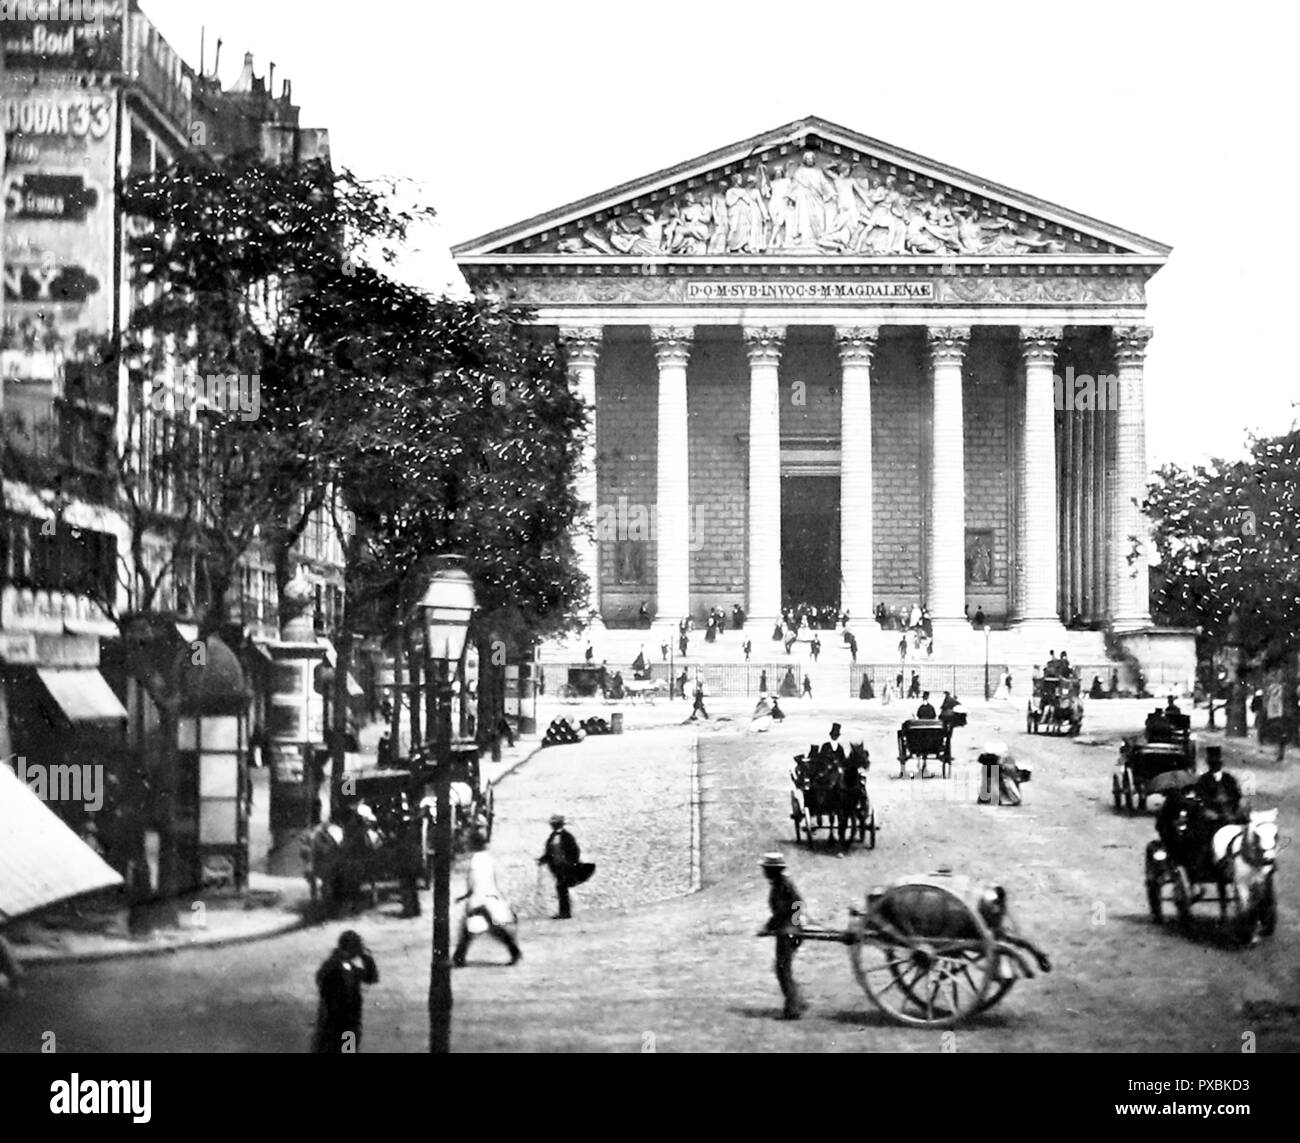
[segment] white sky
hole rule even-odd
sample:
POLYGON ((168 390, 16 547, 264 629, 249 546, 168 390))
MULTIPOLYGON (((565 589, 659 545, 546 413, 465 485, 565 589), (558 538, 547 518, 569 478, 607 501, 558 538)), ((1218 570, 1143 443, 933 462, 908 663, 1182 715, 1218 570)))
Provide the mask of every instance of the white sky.
POLYGON ((143 8, 176 49, 197 66, 201 25, 206 25, 209 66, 217 37, 222 37, 221 79, 231 83, 250 49, 259 75, 276 62, 275 89, 289 77, 306 126, 328 127, 335 161, 364 176, 397 175, 418 181, 441 220, 413 273, 434 290, 448 280, 446 247, 810 114, 1172 245, 1175 253, 1149 286, 1149 318, 1156 332, 1147 356, 1147 443, 1151 465, 1240 453, 1246 430, 1284 433, 1300 413, 1295 328, 1300 231, 1295 218, 1298 9, 1280 0, 1240 0, 1230 6, 1170 0, 866 4, 856 0, 820 0, 819 4, 682 0, 633 5, 610 0, 373 0, 361 4, 338 0, 143 0, 143 8))

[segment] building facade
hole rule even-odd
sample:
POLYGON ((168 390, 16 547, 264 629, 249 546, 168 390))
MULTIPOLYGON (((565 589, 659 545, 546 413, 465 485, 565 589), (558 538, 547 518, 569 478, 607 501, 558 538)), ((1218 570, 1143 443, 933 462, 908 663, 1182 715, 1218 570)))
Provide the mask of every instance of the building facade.
POLYGON ((611 625, 633 619, 643 602, 664 623, 739 604, 756 620, 772 621, 789 602, 837 606, 864 620, 877 609, 926 605, 937 628, 962 626, 981 609, 992 622, 1049 633, 1079 621, 1130 634, 1149 627, 1145 529, 1139 507, 1146 483, 1142 365, 1149 337, 1144 286, 1169 255, 1170 247, 811 117, 454 247, 455 259, 472 287, 537 308, 537 321, 563 339, 576 385, 595 412, 582 483, 591 518, 579 542, 600 618, 611 625))
MULTIPOLYGON (((237 152, 287 164, 328 156, 328 132, 302 127, 286 80, 277 97, 246 54, 241 75, 228 87, 182 58, 132 0, 101 0, 88 20, 73 6, 52 4, 0 27, 6 148, 0 405, 6 451, 0 513, 0 760, 16 753, 46 764, 89 758, 123 778, 127 769, 150 771, 156 748, 157 713, 143 687, 125 669, 114 618, 138 605, 130 588, 141 579, 113 471, 123 456, 144 466, 200 420, 192 384, 179 368, 157 376, 91 363, 90 339, 119 338, 143 297, 133 285, 128 240, 132 222, 117 198, 122 181, 165 169, 184 154, 220 160, 237 152)), ((272 556, 255 544, 243 560, 225 608, 233 629, 223 633, 245 664, 257 694, 248 727, 265 725, 276 676, 273 648, 281 642, 280 585, 272 556)), ((215 602, 201 556, 179 549, 167 517, 180 502, 168 491, 175 474, 144 474, 158 511, 140 546, 145 573, 159 585, 149 610, 174 615, 177 640, 196 645, 201 618, 215 602)), ((309 519, 292 556, 309 596, 307 632, 327 639, 343 610, 343 556, 328 504, 309 519)), ((319 710, 305 695, 291 736, 320 743, 324 736, 319 710)), ((198 770, 179 782, 194 793, 187 812, 195 839, 202 830, 198 770)), ((57 806, 79 827, 80 810, 57 806)))

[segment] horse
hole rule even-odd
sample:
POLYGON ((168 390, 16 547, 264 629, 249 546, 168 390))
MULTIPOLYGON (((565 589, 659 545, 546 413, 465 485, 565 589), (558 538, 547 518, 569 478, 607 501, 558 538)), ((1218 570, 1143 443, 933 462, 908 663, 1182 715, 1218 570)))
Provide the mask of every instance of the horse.
POLYGON ((377 903, 377 856, 383 841, 364 802, 344 822, 322 823, 303 835, 302 852, 311 900, 316 901, 319 897, 331 912, 342 905, 355 905, 368 882, 371 907, 377 903))
POLYGON ((806 811, 815 821, 815 829, 825 828, 825 819, 829 819, 828 834, 833 831, 842 849, 856 840, 865 840, 870 807, 863 776, 870 766, 869 754, 861 742, 850 743, 848 761, 838 764, 833 755, 821 756, 812 750, 799 761, 798 769, 791 774, 795 785, 803 792, 806 811))
POLYGON ((1258 939, 1258 931, 1271 936, 1276 922, 1276 903, 1273 882, 1278 844, 1277 810, 1250 812, 1245 822, 1225 825, 1215 831, 1211 839, 1210 853, 1218 889, 1221 924, 1227 922, 1229 896, 1235 902, 1237 935, 1243 943, 1254 944, 1258 939))

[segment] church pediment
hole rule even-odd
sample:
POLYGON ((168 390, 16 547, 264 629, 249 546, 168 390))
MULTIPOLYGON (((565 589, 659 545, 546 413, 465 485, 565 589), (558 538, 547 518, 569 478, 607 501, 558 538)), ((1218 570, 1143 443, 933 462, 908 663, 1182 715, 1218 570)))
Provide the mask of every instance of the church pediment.
POLYGON ((1161 262, 1170 247, 811 117, 452 248, 455 257, 464 262, 542 259, 546 261, 673 260, 964 258, 993 259, 1059 255, 1067 259, 1126 256, 1161 262))

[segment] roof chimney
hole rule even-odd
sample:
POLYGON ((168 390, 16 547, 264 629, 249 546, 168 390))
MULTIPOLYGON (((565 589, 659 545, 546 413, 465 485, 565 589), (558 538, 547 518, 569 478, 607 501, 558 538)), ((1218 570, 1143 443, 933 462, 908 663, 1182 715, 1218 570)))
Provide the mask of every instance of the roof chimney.
POLYGON ((254 90, 255 78, 253 70, 253 53, 245 51, 243 67, 239 76, 229 90, 230 93, 250 93, 254 90))

